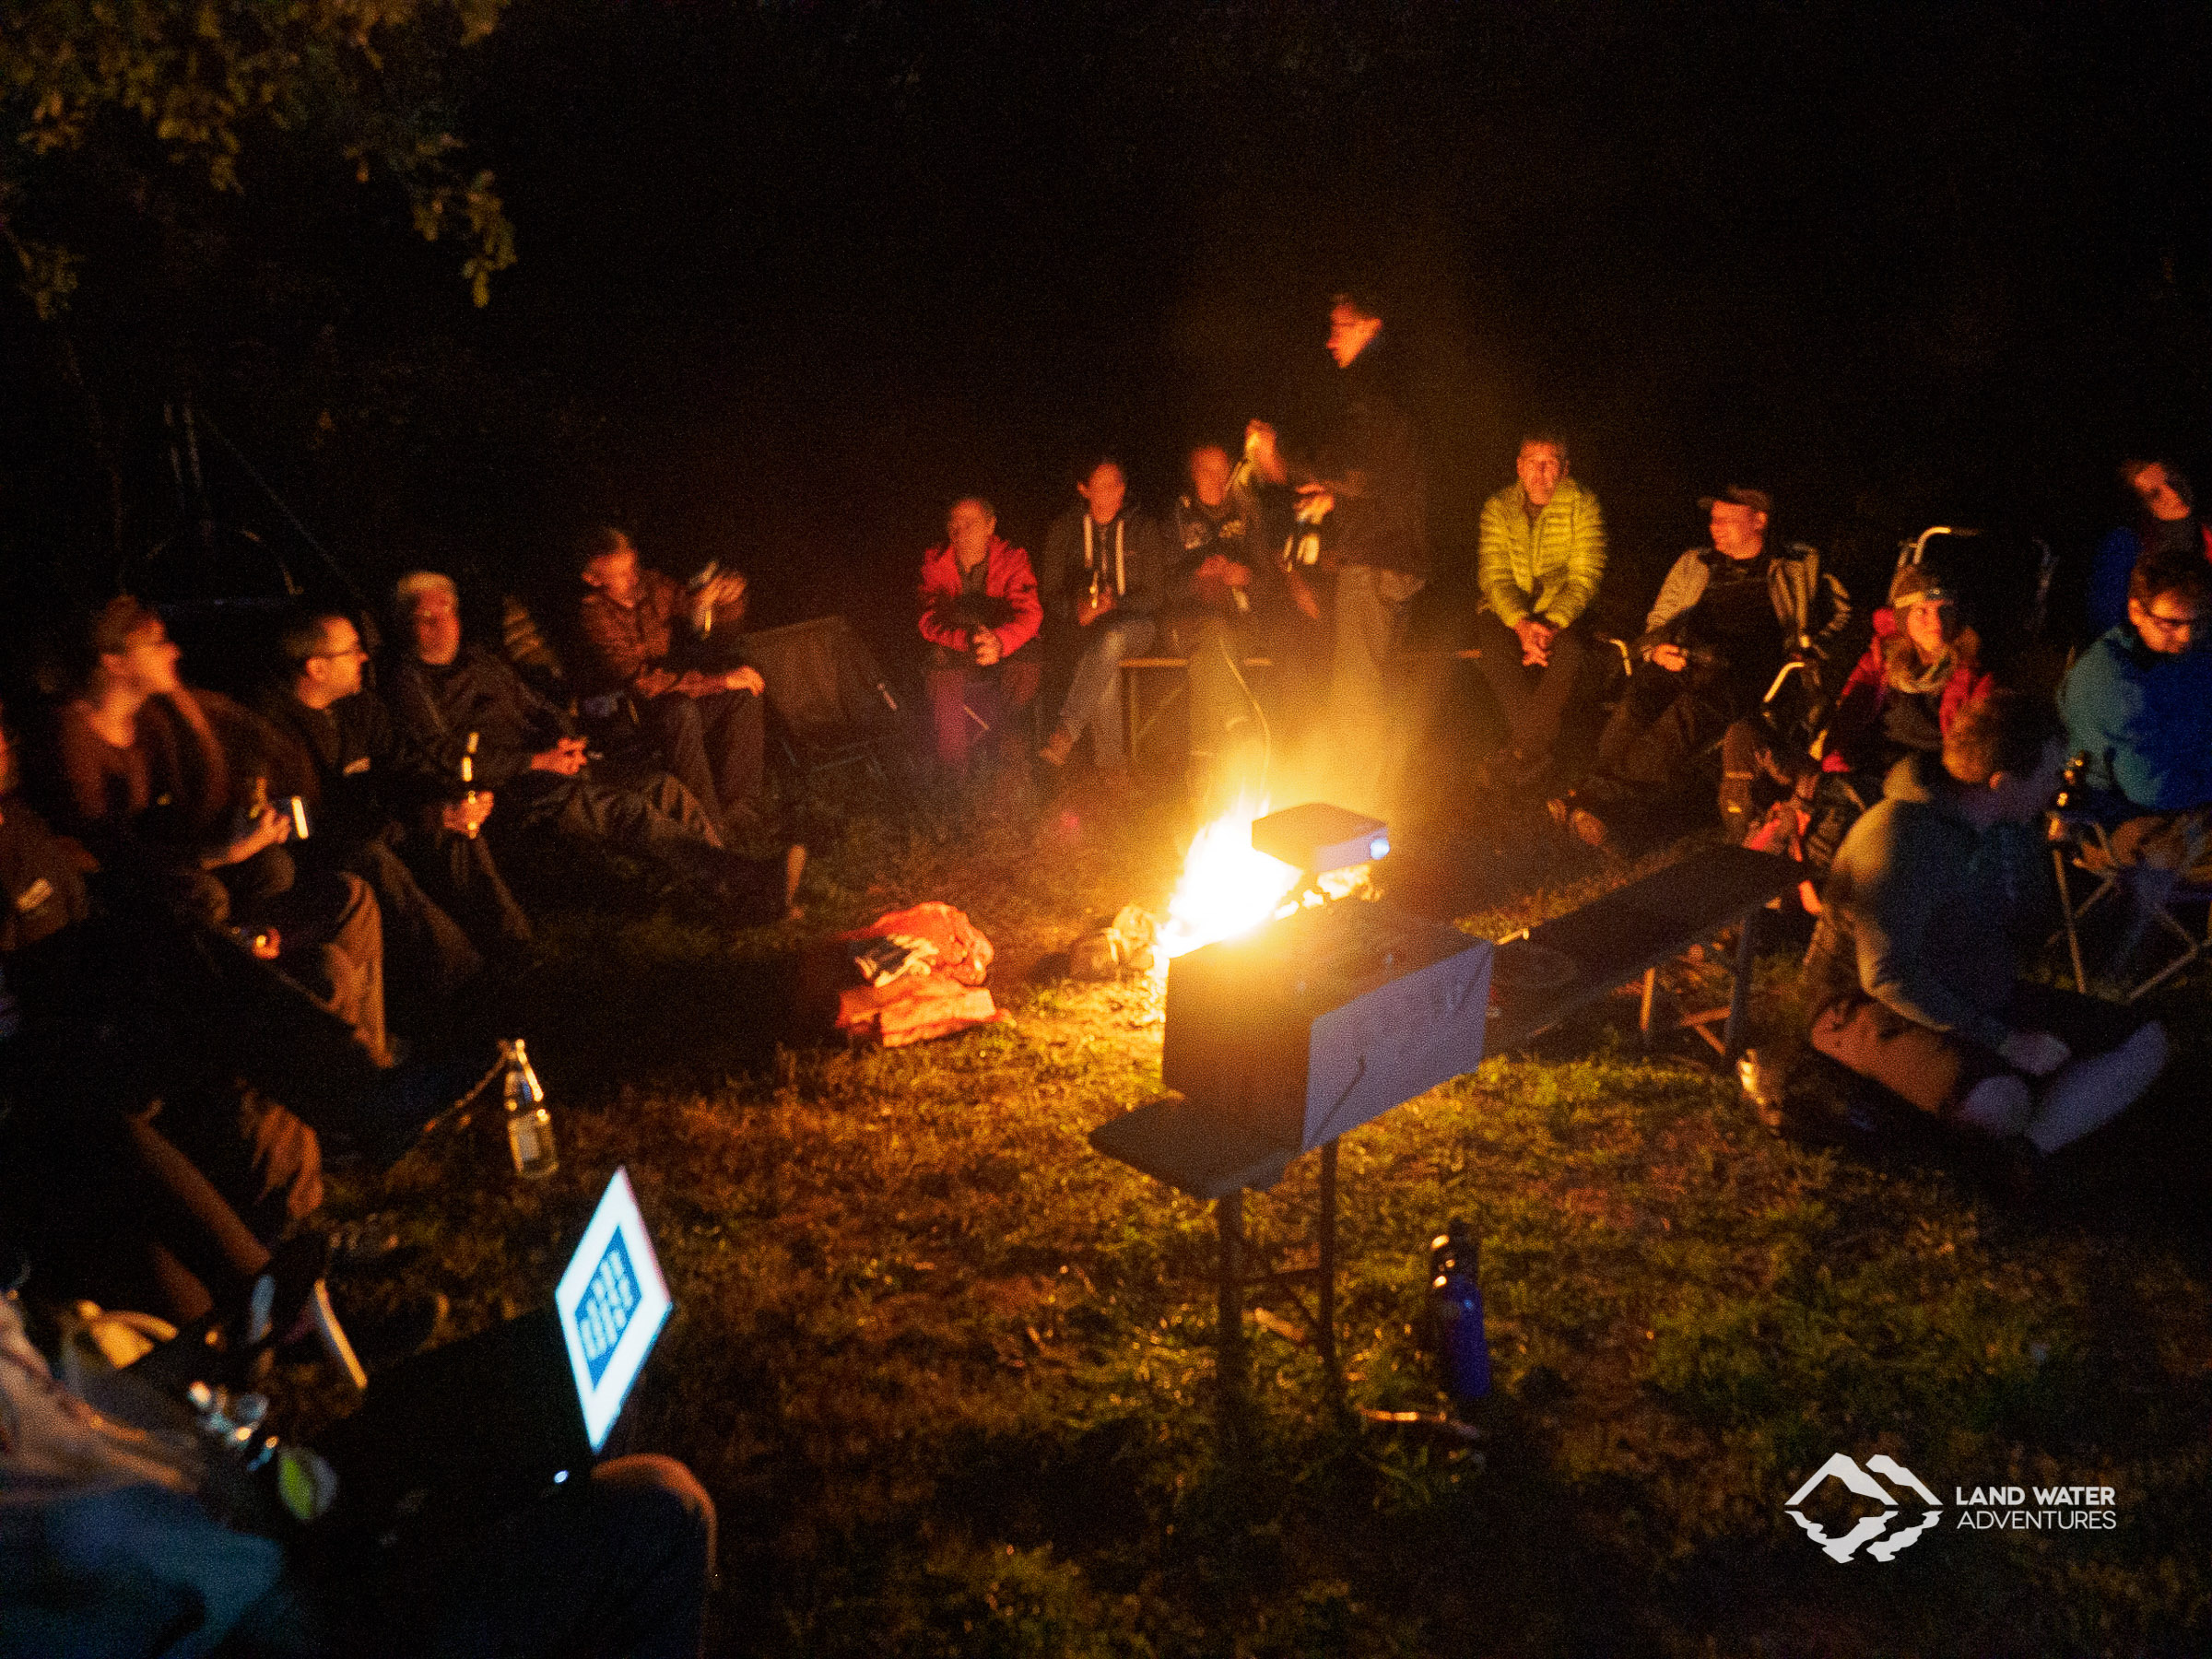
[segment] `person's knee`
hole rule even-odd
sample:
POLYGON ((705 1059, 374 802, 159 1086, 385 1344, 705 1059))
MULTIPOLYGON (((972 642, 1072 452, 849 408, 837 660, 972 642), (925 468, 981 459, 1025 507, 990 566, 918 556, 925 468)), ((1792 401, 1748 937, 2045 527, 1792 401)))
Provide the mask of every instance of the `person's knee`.
POLYGON ((649 1453, 621 1457, 598 1465, 591 1474, 594 1490, 623 1504, 628 1521, 641 1532, 663 1542, 670 1552, 696 1564, 703 1583, 712 1580, 714 1569, 718 1520, 712 1499, 684 1463, 664 1454, 649 1453))

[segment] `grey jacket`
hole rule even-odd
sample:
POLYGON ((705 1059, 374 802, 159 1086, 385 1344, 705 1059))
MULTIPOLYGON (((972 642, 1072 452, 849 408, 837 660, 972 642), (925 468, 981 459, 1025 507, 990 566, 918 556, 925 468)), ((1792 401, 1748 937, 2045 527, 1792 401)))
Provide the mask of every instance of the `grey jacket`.
MULTIPOLYGON (((1787 649, 1802 649, 1823 661, 1841 639, 1852 615, 1849 594, 1833 573, 1822 571, 1818 550, 1803 543, 1788 543, 1780 547, 1768 573, 1769 593, 1787 649)), ((1709 547, 1688 550, 1677 559, 1665 579, 1646 620, 1645 631, 1636 643, 1639 653, 1647 659, 1657 645, 1667 641, 1669 624, 1698 604, 1709 582, 1712 561, 1725 557, 1709 547)))

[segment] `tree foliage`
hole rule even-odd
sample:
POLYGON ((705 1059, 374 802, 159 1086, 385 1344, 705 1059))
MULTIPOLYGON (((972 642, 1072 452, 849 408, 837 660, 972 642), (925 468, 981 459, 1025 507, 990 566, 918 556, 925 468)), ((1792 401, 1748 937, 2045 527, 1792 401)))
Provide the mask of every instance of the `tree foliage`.
POLYGON ((244 189, 241 163, 252 146, 281 133, 320 147, 365 185, 382 177, 406 192, 417 230, 429 241, 450 234, 466 250, 460 272, 478 306, 488 302, 491 276, 514 262, 513 234, 489 171, 465 168, 449 90, 456 53, 493 29, 508 0, 0 0, 0 122, 16 143, 0 159, 0 232, 18 264, 23 289, 43 317, 57 314, 78 279, 77 253, 27 229, 65 159, 110 147, 122 151, 150 143, 162 160, 221 193, 244 189))

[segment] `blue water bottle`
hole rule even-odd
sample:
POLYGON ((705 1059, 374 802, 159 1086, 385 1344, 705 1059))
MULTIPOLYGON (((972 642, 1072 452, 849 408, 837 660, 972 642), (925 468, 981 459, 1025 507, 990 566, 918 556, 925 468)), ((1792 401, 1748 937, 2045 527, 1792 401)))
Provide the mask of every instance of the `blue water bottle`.
POLYGON ((1464 1220, 1455 1218, 1431 1241, 1430 1307, 1444 1364, 1448 1390, 1454 1401, 1464 1403, 1486 1397, 1491 1390, 1490 1361, 1487 1343, 1482 1296, 1477 1280, 1477 1247, 1464 1220))

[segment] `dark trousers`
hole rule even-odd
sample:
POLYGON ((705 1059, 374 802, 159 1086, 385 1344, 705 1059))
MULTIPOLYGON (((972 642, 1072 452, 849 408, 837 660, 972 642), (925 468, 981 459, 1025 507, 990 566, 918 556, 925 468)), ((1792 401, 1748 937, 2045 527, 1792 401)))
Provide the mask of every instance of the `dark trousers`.
POLYGON ((1517 633, 1487 609, 1478 615, 1475 627, 1476 643, 1482 653, 1478 665, 1506 723, 1508 747, 1530 759, 1548 752, 1556 740, 1585 653, 1585 630, 1580 619, 1555 634, 1544 667, 1524 665, 1522 647, 1517 633))
POLYGON ((1601 806, 1630 813, 1658 813, 1677 805, 1708 771, 1702 758, 1721 740, 1738 712, 1738 700, 1726 681, 1705 681, 1691 669, 1676 674, 1645 663, 1631 677, 1628 693, 1608 720, 1600 736, 1596 772, 1577 788, 1579 794, 1601 806))
MULTIPOLYGON (((204 1170, 162 1133, 150 1112, 133 1116, 100 1108, 41 1114, 10 1136, 0 1203, 11 1230, 36 1248, 48 1294, 88 1295, 108 1305, 145 1309, 181 1324, 198 1319, 219 1299, 236 1300, 270 1259, 265 1238, 228 1202, 204 1170)), ((320 1195, 319 1159, 312 1168, 316 1196, 320 1195)), ((311 1150, 314 1137, 301 1127, 311 1150)))
POLYGON ((924 671, 939 764, 957 775, 966 771, 971 750, 988 737, 1015 745, 1017 752, 1027 744, 1027 724, 1019 718, 1037 696, 1041 681, 1041 657, 1030 647, 985 669, 950 659, 924 671))
POLYGON ((411 836, 402 848, 422 887, 461 926, 479 951, 489 955, 527 946, 533 939, 533 926, 499 868, 489 841, 481 835, 471 837, 441 829, 429 838, 411 836))
POLYGON ((568 839, 604 843, 656 865, 677 879, 707 891, 748 920, 770 920, 782 913, 784 876, 782 859, 754 859, 724 849, 718 830, 702 805, 676 778, 665 772, 650 774, 635 787, 613 787, 582 777, 564 778, 543 772, 525 774, 506 788, 521 797, 513 830, 542 829, 568 839))
POLYGON ((395 849, 383 841, 371 841, 342 850, 344 866, 369 885, 377 900, 394 989, 404 987, 434 1001, 451 997, 483 971, 485 959, 458 924, 427 891, 395 849))
POLYGON ((724 691, 696 698, 673 693, 640 701, 641 725, 656 750, 662 765, 704 806, 725 836, 747 827, 762 780, 765 724, 762 700, 750 691, 724 691))

